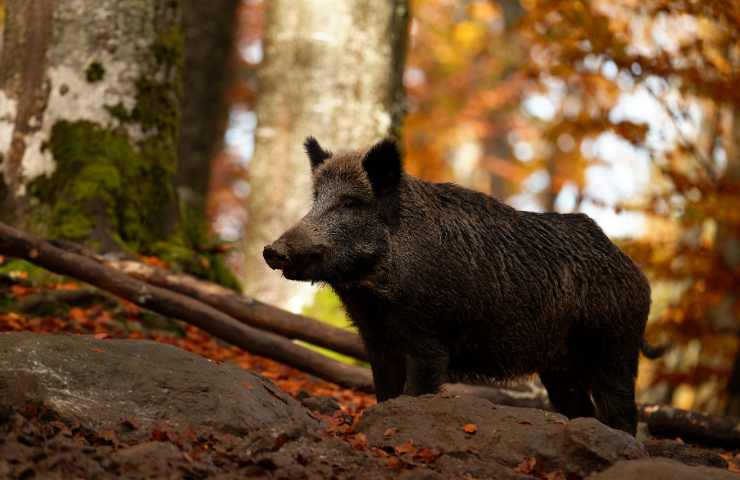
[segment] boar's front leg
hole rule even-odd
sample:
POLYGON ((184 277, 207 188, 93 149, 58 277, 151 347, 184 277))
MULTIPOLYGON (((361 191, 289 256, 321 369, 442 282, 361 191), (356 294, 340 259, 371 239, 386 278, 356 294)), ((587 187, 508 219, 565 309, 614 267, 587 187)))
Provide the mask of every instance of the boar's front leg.
POLYGON ((402 353, 385 350, 378 351, 377 345, 366 344, 369 358, 373 375, 373 380, 376 397, 378 402, 384 401, 399 396, 403 393, 406 376, 406 372, 405 357, 402 353))
POLYGON ((406 356, 406 385, 404 391, 405 394, 414 396, 437 393, 441 385, 446 381, 449 363, 449 353, 445 351, 442 347, 434 342, 421 342, 406 356))

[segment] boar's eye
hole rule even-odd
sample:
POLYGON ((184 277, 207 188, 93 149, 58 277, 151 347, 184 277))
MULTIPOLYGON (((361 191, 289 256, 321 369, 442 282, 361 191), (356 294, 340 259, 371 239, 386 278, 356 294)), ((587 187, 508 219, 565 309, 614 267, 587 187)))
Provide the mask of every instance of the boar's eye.
POLYGON ((356 197, 342 197, 340 202, 341 207, 346 208, 358 208, 363 206, 364 202, 360 199, 356 197))

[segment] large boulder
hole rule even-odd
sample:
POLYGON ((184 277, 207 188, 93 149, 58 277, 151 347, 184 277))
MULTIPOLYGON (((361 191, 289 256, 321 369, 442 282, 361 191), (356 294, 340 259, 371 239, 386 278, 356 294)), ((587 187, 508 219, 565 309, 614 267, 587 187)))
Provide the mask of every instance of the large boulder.
POLYGON ((29 404, 42 404, 64 417, 96 430, 113 430, 134 435, 156 428, 179 430, 204 428, 237 435, 245 435, 264 428, 298 429, 318 424, 304 407, 265 378, 228 363, 217 363, 175 347, 155 342, 136 340, 100 340, 86 336, 58 335, 43 335, 31 333, 1 333, 0 338, 0 406, 21 408, 29 404))
POLYGON ((495 405, 484 399, 469 396, 449 397, 429 395, 417 398, 400 397, 366 409, 357 429, 366 435, 369 445, 385 449, 393 449, 410 442, 417 449, 428 449, 438 456, 432 467, 447 474, 480 476, 484 477, 503 468, 520 474, 560 471, 572 476, 581 477, 606 468, 619 461, 643 458, 646 454, 643 445, 627 433, 612 429, 591 418, 582 418, 569 421, 562 415, 542 410, 495 405))

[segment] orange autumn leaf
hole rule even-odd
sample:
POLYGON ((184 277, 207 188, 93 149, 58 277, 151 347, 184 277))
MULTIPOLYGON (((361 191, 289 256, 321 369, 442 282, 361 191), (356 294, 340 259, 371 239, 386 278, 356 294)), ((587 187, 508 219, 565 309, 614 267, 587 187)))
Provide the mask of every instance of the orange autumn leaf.
POLYGON ((157 257, 151 256, 141 256, 140 258, 143 263, 153 266, 168 269, 168 263, 161 259, 157 257))
POLYGON ((401 461, 399 458, 395 457, 389 457, 387 461, 388 467, 394 470, 400 470, 402 467, 401 461))
POLYGON ((441 453, 436 452, 429 448, 423 447, 418 450, 414 456, 414 459, 420 461, 427 463, 431 463, 441 456, 441 453))
POLYGON ((367 439, 366 435, 362 433, 359 433, 350 438, 350 444, 354 450, 365 450, 367 447, 367 439))
POLYGON ((519 473, 527 474, 531 473, 534 469, 537 463, 536 459, 532 457, 527 457, 513 470, 519 473))
POLYGON ((23 297, 28 295, 32 293, 33 289, 32 288, 21 285, 12 285, 10 290, 11 290, 12 295, 16 297, 23 297))
POLYGON ((408 440, 408 441, 394 448, 395 451, 398 455, 411 454, 415 453, 417 449, 416 448, 413 444, 413 440, 408 440))
POLYGON ((469 423, 465 425, 464 424, 463 429, 464 431, 469 434, 473 434, 477 432, 477 425, 472 423, 469 423))
POLYGON ((386 429, 383 435, 385 437, 383 438, 388 438, 398 432, 398 428, 394 427, 389 427, 391 428, 386 429))

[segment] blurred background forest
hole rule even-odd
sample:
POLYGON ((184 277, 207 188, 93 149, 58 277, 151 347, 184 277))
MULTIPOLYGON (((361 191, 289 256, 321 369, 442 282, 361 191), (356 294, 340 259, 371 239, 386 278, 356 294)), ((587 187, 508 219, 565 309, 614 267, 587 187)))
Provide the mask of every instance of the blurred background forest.
MULTIPOLYGON (((740 82, 740 5, 731 1, 487 1, 416 0, 411 3, 410 37, 403 78, 408 103, 401 130, 408 172, 432 181, 452 181, 492 194, 521 209, 588 213, 648 272, 653 286, 653 309, 647 336, 653 342, 671 341, 676 347, 658 362, 643 362, 639 380, 643 400, 664 401, 685 408, 737 414, 740 391, 739 321, 740 307, 740 82)), ((257 121, 253 109, 260 92, 254 79, 263 55, 267 2, 244 2, 239 38, 240 70, 244 79, 235 89, 226 147, 216 160, 229 174, 214 179, 209 208, 215 231, 231 241, 250 234, 245 205, 249 190, 249 166, 257 121)), ((327 291, 306 312, 340 322, 341 308, 327 291)), ((232 264, 237 269, 244 263, 237 257, 232 264)))
MULTIPOLYGON (((653 308, 646 336, 652 343, 671 342, 674 347, 660 360, 642 362, 638 384, 641 400, 716 413, 740 413, 740 3, 733 0, 387 0, 227 0, 182 2, 183 35, 175 27, 175 15, 153 0, 154 10, 129 12, 161 22, 153 32, 122 27, 120 39, 152 35, 154 60, 140 61, 134 48, 127 62, 138 62, 133 97, 125 99, 124 82, 102 88, 114 71, 120 80, 128 75, 94 59, 94 41, 79 61, 86 75, 77 100, 90 109, 99 85, 106 122, 116 120, 116 128, 102 128, 86 115, 69 112, 76 85, 69 75, 64 40, 55 43, 48 60, 71 95, 53 84, 43 103, 19 94, 18 77, 26 89, 49 90, 19 50, 22 40, 44 43, 46 34, 30 34, 36 17, 44 17, 45 0, 29 0, 34 17, 19 17, 23 0, 0 0, 0 20, 5 25, 0 46, 0 160, 5 182, 0 182, 1 220, 40 232, 52 237, 85 242, 102 250, 121 246, 184 264, 184 270, 236 286, 218 255, 230 243, 226 264, 250 296, 338 324, 345 320, 333 294, 285 281, 262 265, 261 249, 309 208, 308 164, 301 151, 302 138, 312 134, 330 149, 362 148, 385 134, 401 138, 408 172, 431 181, 452 181, 493 195, 523 210, 587 213, 647 271, 653 288, 653 308), (53 155, 54 164, 25 159, 34 147, 40 159, 53 155), (139 135, 137 154, 124 140, 139 135), (81 156, 98 159, 93 166, 78 163, 81 156), (165 178, 160 184, 135 180, 165 178), (115 209, 115 222, 105 214, 115 209)), ((128 2, 99 2, 100 16, 119 14, 128 2)), ((111 58, 129 51, 108 49, 111 58)), ((72 7, 66 22, 76 21, 72 7)), ((46 33, 63 31, 57 24, 46 33)), ((81 9, 89 0, 75 0, 81 9)))

